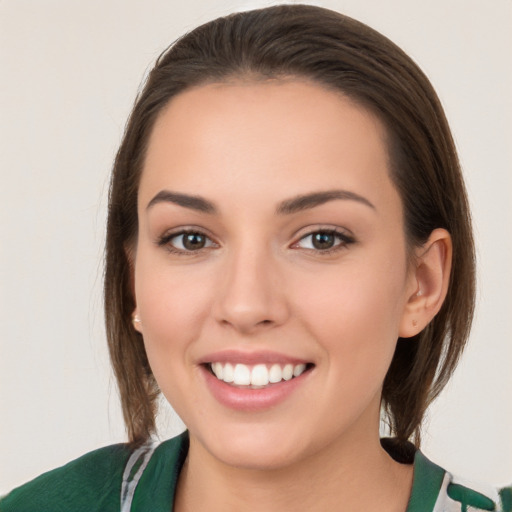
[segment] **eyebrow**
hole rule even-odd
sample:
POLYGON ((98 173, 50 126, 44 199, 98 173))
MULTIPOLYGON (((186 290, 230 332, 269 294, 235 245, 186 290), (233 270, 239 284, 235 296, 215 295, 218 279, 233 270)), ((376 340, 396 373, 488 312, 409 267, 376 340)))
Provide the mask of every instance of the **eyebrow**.
MULTIPOLYGON (((289 215, 321 205, 334 200, 346 200, 355 201, 376 210, 375 206, 366 198, 353 192, 345 190, 331 190, 299 195, 281 202, 276 209, 276 214, 281 215, 289 215)), ((176 205, 212 215, 218 214, 219 208, 212 202, 199 196, 190 195, 166 190, 162 190, 152 198, 148 204, 146 210, 159 203, 172 203, 176 205)))
POLYGON ((316 192, 304 195, 299 195, 284 201, 277 206, 276 213, 280 215, 287 215, 315 207, 334 200, 346 200, 355 201, 367 206, 374 210, 376 210, 375 206, 366 198, 350 191, 342 190, 333 190, 329 191, 316 192))
POLYGON ((179 206, 195 210, 200 212, 214 215, 218 213, 218 209, 214 203, 199 196, 195 196, 166 190, 162 190, 151 199, 146 208, 149 209, 159 203, 173 203, 179 206))

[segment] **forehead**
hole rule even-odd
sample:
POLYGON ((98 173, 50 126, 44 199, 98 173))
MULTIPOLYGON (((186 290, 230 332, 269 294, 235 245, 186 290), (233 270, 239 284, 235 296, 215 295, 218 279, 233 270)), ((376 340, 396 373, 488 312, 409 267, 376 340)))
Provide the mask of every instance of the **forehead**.
POLYGON ((368 200, 378 202, 377 196, 394 188, 390 182, 385 130, 379 120, 367 110, 340 94, 315 83, 297 80, 273 81, 260 82, 239 82, 223 84, 210 84, 187 90, 171 100, 158 117, 150 138, 141 181, 139 197, 143 200, 165 188, 205 195, 220 193, 256 194, 263 193, 269 201, 316 190, 340 188, 376 196, 368 200))

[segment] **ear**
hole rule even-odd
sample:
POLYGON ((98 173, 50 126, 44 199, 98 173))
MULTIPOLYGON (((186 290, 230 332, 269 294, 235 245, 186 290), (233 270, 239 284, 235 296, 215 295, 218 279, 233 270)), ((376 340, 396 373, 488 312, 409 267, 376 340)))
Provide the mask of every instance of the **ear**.
POLYGON ((425 244, 415 250, 415 260, 412 265, 408 297, 400 325, 399 336, 405 338, 414 336, 424 329, 439 311, 445 299, 449 285, 452 257, 452 244, 451 237, 447 230, 439 228, 434 230, 425 244))
POLYGON ((142 322, 141 322, 137 307, 136 306, 132 314, 132 323, 134 328, 137 332, 142 333, 142 322))

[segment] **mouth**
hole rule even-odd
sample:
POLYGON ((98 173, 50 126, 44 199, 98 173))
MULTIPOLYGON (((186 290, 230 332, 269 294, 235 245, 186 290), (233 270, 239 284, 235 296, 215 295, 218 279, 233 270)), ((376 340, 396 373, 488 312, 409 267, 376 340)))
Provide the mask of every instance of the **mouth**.
POLYGON ((275 386, 277 384, 295 379, 314 368, 314 363, 304 363, 294 364, 290 363, 282 364, 277 363, 269 364, 262 363, 254 364, 247 364, 216 361, 203 364, 205 367, 216 379, 236 388, 247 389, 263 389, 275 386))

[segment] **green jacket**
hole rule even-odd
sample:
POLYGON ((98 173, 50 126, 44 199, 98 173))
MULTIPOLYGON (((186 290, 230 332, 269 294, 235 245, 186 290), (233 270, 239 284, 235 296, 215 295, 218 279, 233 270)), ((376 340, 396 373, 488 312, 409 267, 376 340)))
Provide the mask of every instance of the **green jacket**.
MULTIPOLYGON (((188 432, 179 436, 157 445, 147 444, 133 451, 123 444, 108 446, 89 453, 57 469, 50 471, 15 489, 0 500, 0 512, 171 512, 179 473, 188 451, 188 432)), ((502 512, 512 512, 512 488, 506 488, 498 492, 483 494, 457 483, 451 474, 429 461, 420 451, 416 451, 414 458, 414 478, 412 492, 407 512, 460 512, 484 510, 502 512)))

